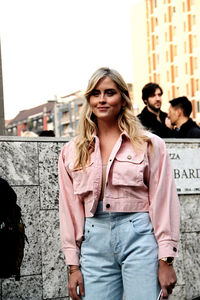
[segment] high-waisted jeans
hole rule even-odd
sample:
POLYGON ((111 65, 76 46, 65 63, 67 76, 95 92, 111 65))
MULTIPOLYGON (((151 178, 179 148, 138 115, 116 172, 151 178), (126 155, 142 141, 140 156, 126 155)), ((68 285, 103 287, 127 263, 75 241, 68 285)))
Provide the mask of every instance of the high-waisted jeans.
POLYGON ((94 217, 85 219, 85 235, 81 247, 81 269, 84 280, 85 296, 81 299, 90 300, 122 300, 124 293, 126 300, 156 300, 158 296, 160 288, 158 280, 158 247, 155 238, 149 214, 145 212, 135 213, 111 213, 103 212, 102 205, 100 201, 94 217))

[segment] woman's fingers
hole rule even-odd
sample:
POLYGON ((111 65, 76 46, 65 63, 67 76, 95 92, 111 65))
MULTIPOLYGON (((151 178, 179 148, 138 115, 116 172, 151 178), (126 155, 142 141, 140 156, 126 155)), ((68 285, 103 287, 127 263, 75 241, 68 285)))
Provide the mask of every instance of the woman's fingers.
POLYGON ((80 296, 79 296, 77 291, 79 286, 80 295, 84 296, 84 291, 83 278, 82 274, 80 270, 77 270, 77 271, 73 273, 70 275, 68 287, 69 295, 72 299, 73 300, 81 300, 80 296))

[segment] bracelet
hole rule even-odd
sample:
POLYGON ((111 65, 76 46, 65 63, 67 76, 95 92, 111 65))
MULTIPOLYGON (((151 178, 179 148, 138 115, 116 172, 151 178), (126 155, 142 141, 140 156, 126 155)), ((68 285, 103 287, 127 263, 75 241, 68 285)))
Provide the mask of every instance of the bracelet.
POLYGON ((79 270, 80 270, 79 266, 76 267, 72 269, 69 268, 69 273, 70 275, 75 272, 79 270))

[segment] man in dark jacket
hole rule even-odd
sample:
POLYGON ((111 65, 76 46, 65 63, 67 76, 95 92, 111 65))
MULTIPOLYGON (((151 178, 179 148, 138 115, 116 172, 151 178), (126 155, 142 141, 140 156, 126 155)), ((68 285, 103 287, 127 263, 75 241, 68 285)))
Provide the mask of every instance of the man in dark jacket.
POLYGON ((190 115, 192 111, 192 105, 190 101, 189 101, 187 97, 183 96, 184 97, 179 97, 174 99, 170 101, 169 113, 168 116, 171 122, 172 126, 176 126, 175 133, 175 137, 178 138, 200 138, 200 128, 190 117, 190 115))
POLYGON ((166 138, 173 137, 173 130, 170 129, 166 126, 165 121, 166 123, 167 114, 160 109, 162 103, 161 99, 163 92, 162 88, 157 84, 155 83, 148 83, 143 87, 142 92, 142 98, 146 106, 138 116, 139 119, 145 128, 150 131, 163 138, 166 138))

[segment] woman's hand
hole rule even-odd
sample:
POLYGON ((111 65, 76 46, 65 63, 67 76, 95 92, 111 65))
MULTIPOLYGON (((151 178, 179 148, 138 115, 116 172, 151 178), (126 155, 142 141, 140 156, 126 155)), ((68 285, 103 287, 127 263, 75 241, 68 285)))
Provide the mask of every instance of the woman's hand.
POLYGON ((177 281, 177 279, 173 266, 166 265, 168 264, 161 260, 159 262, 158 276, 159 280, 162 290, 163 295, 163 299, 168 299, 168 296, 172 293, 173 289, 174 288, 177 281))
POLYGON ((69 296, 70 296, 72 300, 81 300, 81 299, 77 293, 77 287, 79 287, 79 291, 82 297, 83 295, 84 297, 84 289, 83 278, 82 274, 80 270, 77 270, 72 273, 71 274, 69 278, 68 286, 69 296))

